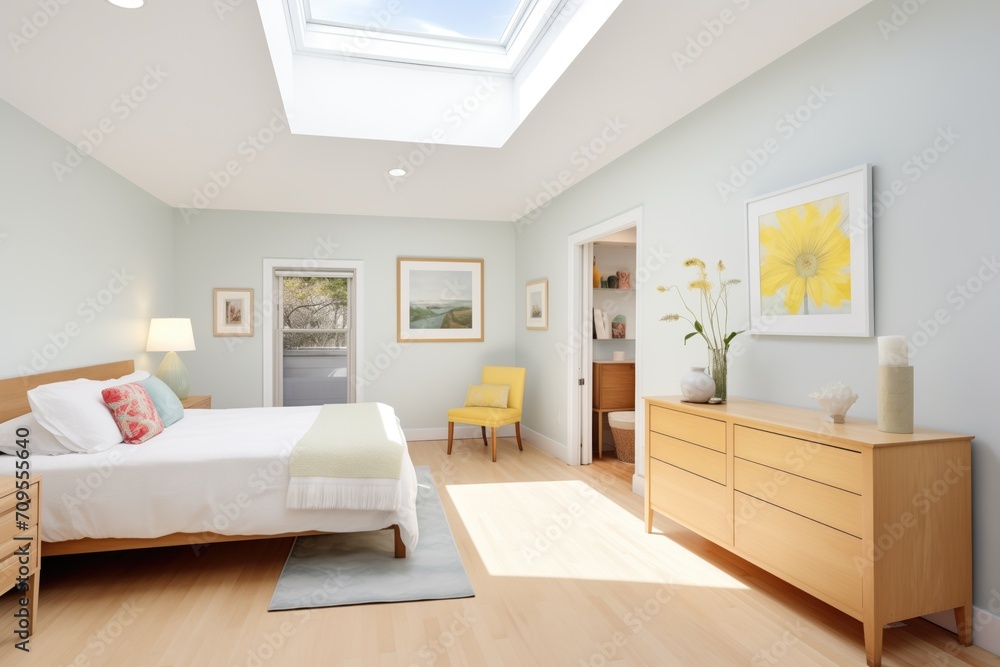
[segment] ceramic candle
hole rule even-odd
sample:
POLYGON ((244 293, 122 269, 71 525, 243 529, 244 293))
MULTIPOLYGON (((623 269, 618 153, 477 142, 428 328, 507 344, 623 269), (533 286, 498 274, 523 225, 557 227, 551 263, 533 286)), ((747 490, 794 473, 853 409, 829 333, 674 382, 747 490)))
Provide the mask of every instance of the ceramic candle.
POLYGON ((908 352, 907 341, 904 336, 883 336, 878 338, 878 350, 879 354, 878 361, 879 365, 884 366, 908 366, 908 352))

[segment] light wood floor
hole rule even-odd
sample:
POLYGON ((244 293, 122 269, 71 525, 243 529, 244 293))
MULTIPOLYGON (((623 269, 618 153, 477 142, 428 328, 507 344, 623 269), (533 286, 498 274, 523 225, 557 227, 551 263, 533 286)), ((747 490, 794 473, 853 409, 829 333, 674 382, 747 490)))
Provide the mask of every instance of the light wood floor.
MULTIPOLYGON (((266 608, 291 540, 268 540, 210 546, 198 555, 185 547, 46 559, 43 565, 39 616, 29 655, 15 650, 12 637, 13 595, 0 597, 0 665, 52 666, 75 665, 252 667, 330 665, 414 666, 447 665, 547 666, 658 665, 724 666, 729 665, 864 666, 862 625, 659 516, 656 535, 643 533, 640 498, 631 492, 632 466, 613 459, 574 469, 527 446, 521 454, 511 439, 502 439, 496 465, 478 440, 457 441, 453 456, 446 457, 444 442, 412 442, 413 462, 430 466, 477 597, 469 599, 267 613, 266 608)), ((959 647, 951 634, 923 620, 886 631, 884 666, 1000 665, 1000 659, 980 649, 959 647)))

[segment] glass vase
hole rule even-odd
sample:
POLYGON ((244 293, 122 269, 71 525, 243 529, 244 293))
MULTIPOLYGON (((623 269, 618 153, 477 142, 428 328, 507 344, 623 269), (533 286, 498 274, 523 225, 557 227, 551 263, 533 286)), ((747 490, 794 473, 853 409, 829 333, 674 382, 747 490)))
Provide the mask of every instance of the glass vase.
POLYGON ((727 398, 727 350, 724 348, 709 348, 710 358, 710 374, 715 383, 714 402, 726 402, 727 398))

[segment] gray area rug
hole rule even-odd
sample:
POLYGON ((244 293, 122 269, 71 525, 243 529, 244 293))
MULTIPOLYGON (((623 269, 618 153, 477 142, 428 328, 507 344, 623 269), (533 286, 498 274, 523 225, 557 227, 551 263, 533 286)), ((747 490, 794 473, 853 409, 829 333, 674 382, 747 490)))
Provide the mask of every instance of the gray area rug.
POLYGON ((419 536, 418 546, 402 559, 393 558, 393 535, 391 530, 361 533, 306 536, 296 538, 280 576, 268 611, 360 604, 473 597, 474 592, 465 570, 428 467, 416 467, 418 484, 417 505, 419 536))

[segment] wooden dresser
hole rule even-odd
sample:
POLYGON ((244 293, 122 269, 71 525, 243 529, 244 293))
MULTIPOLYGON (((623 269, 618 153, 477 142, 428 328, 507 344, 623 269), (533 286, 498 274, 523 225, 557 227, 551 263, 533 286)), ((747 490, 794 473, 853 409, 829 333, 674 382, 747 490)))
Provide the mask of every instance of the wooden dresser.
POLYGON ((37 476, 33 477, 27 489, 18 490, 18 484, 13 476, 0 477, 0 595, 25 582, 28 588, 14 598, 18 607, 10 612, 16 619, 15 633, 20 643, 27 638, 20 632, 33 633, 37 607, 41 541, 39 532, 40 482, 37 476))
POLYGON ((592 408, 596 419, 594 427, 596 429, 598 458, 603 458, 603 438, 605 414, 614 411, 631 411, 635 409, 635 360, 626 361, 593 361, 593 391, 592 408))
POLYGON ((646 440, 645 517, 647 533, 652 531, 654 509, 773 574, 863 622, 868 665, 880 666, 883 624, 950 609, 954 610, 962 645, 972 642, 971 436, 918 429, 912 434, 880 433, 873 422, 849 418, 846 424, 823 423, 820 412, 734 398, 722 405, 688 404, 675 397, 646 398, 646 440))

